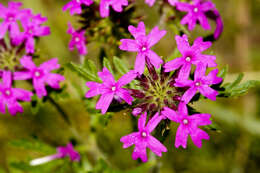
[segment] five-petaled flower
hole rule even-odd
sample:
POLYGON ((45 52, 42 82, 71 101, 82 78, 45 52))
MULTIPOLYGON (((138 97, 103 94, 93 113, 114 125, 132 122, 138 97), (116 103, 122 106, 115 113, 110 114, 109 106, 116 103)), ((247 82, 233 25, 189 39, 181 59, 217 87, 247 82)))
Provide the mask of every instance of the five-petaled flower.
POLYGON ((57 148, 57 153, 53 155, 47 156, 45 157, 32 160, 30 163, 31 166, 35 166, 52 161, 52 160, 64 158, 68 156, 69 157, 71 161, 76 161, 76 162, 80 161, 80 156, 78 152, 76 151, 71 143, 68 144, 68 145, 64 147, 62 146, 57 148))
POLYGON ((186 104, 183 102, 181 102, 178 107, 178 111, 177 112, 167 107, 166 106, 162 112, 162 116, 164 116, 169 119, 180 124, 177 130, 176 135, 175 142, 175 146, 177 149, 180 145, 181 146, 186 149, 187 145, 188 135, 190 135, 193 142, 197 147, 201 148, 202 146, 202 139, 209 140, 209 137, 210 138, 208 134, 202 130, 197 127, 200 126, 211 125, 210 116, 210 114, 196 114, 189 116, 188 113, 186 104))
POLYGON ((138 121, 138 130, 140 131, 132 133, 126 136, 123 136, 120 140, 123 144, 123 148, 127 148, 133 145, 135 145, 134 151, 133 152, 132 157, 135 161, 138 157, 139 158, 144 162, 148 161, 147 160, 146 147, 150 148, 156 155, 161 156, 162 156, 162 152, 167 152, 167 148, 151 135, 151 133, 156 127, 164 117, 159 115, 159 113, 156 113, 148 122, 146 126, 146 120, 147 114, 145 111, 145 113, 141 115, 138 121))
POLYGON ((80 14, 82 12, 81 5, 91 6, 90 5, 94 2, 91 0, 72 0, 66 4, 63 8, 63 11, 65 11, 69 9, 70 9, 70 14, 72 15, 76 14, 80 14))
POLYGON ((25 80, 32 79, 34 88, 38 97, 41 98, 44 96, 47 96, 47 91, 45 87, 45 83, 46 83, 51 87, 55 89, 59 89, 60 88, 59 83, 65 79, 62 75, 53 73, 51 73, 51 71, 60 68, 60 66, 58 63, 58 59, 54 58, 48 61, 43 63, 38 67, 35 65, 30 56, 24 56, 20 61, 21 65, 27 70, 25 71, 19 72, 15 72, 14 75, 14 79, 17 80, 25 80))
POLYGON ((109 15, 109 9, 111 5, 113 9, 117 12, 122 12, 123 10, 123 6, 127 6, 128 4, 128 0, 101 0, 100 3, 100 13, 101 17, 108 17, 109 15))
POLYGON ((81 56, 82 55, 86 55, 87 53, 87 49, 85 43, 86 43, 84 33, 85 35, 85 31, 84 30, 82 31, 77 31, 73 28, 71 24, 69 22, 68 27, 69 27, 67 33, 70 34, 71 34, 72 38, 69 44, 69 48, 71 51, 76 47, 78 50, 81 56))
POLYGON ((0 83, 0 112, 4 114, 5 114, 5 107, 6 105, 11 115, 16 115, 16 113, 20 112, 20 113, 24 112, 22 106, 18 103, 18 99, 20 101, 25 101, 29 102, 31 101, 31 97, 33 94, 34 93, 18 88, 12 88, 12 73, 9 71, 3 71, 2 78, 2 83, 0 83))
POLYGON ((182 55, 182 57, 178 58, 166 63, 164 66, 166 72, 169 72, 177 69, 181 67, 179 74, 179 78, 186 79, 188 78, 190 73, 191 68, 191 64, 198 65, 198 63, 202 63, 206 66, 211 67, 216 67, 217 65, 215 61, 216 57, 212 55, 203 55, 201 52, 205 51, 207 49, 211 46, 211 42, 203 42, 203 41, 202 37, 197 38, 194 42, 192 46, 189 45, 188 39, 186 35, 181 36, 183 37, 177 35, 175 38, 176 40, 178 49, 182 55))
POLYGON ((135 71, 140 74, 139 75, 143 74, 144 71, 146 58, 151 62, 151 64, 157 68, 161 67, 160 66, 163 62, 161 58, 154 52, 150 50, 152 46, 156 44, 166 33, 166 31, 161 29, 161 32, 157 26, 152 29, 150 33, 146 36, 145 30, 145 26, 143 22, 139 22, 137 29, 136 27, 130 25, 128 28, 129 32, 132 34, 135 39, 136 40, 128 39, 122 39, 120 40, 122 44, 118 47, 122 50, 133 52, 138 52, 137 57, 135 63, 135 71))
POLYGON ((206 67, 201 63, 199 63, 195 71, 194 75, 194 79, 193 81, 191 80, 180 78, 176 79, 176 83, 174 85, 177 87, 189 87, 189 89, 183 94, 182 99, 185 103, 189 103, 192 98, 196 93, 198 91, 203 95, 208 98, 215 101, 218 94, 218 92, 210 87, 210 85, 212 85, 220 83, 222 80, 223 79, 217 76, 218 72, 218 69, 213 70, 206 76, 205 77, 206 67))
POLYGON ((124 88, 122 88, 123 86, 129 83, 136 78, 136 74, 133 70, 124 75, 116 82, 113 76, 106 67, 104 67, 102 72, 97 73, 101 79, 102 79, 103 83, 91 82, 87 82, 86 84, 90 89, 86 94, 86 98, 89 98, 101 94, 101 96, 99 100, 96 105, 96 109, 101 109, 102 114, 105 114, 109 106, 113 99, 114 98, 119 101, 122 99, 129 104, 132 104, 133 99, 130 94, 128 90, 124 88))
POLYGON ((188 24, 188 28, 189 30, 193 30, 197 22, 198 21, 205 30, 209 30, 211 28, 206 15, 205 12, 209 11, 210 10, 215 9, 215 5, 211 1, 207 1, 205 2, 201 0, 193 0, 192 3, 184 2, 177 2, 176 5, 177 9, 181 11, 185 11, 189 13, 181 20, 181 24, 183 25, 188 24))

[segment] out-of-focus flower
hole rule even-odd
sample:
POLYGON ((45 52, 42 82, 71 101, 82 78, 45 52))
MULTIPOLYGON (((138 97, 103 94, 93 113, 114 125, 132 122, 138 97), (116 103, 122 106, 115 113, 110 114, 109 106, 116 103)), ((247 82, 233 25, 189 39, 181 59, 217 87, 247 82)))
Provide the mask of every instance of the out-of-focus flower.
POLYGON ((167 152, 167 148, 151 135, 151 133, 156 127, 159 124, 163 117, 158 115, 158 113, 153 116, 148 122, 146 126, 146 120, 147 114, 145 111, 145 113, 141 115, 138 121, 138 130, 140 131, 132 133, 126 136, 124 136, 119 140, 124 144, 122 148, 127 148, 133 145, 135 145, 134 152, 133 150, 132 158, 135 160, 139 158, 144 162, 148 161, 147 160, 146 149, 147 147, 151 149, 155 154, 161 157, 162 156, 162 152, 167 152))
MULTIPOLYGON (((156 0, 145 0, 145 3, 149 5, 150 7, 153 6, 156 0)), ((179 3, 179 0, 168 0, 169 4, 173 6, 175 6, 178 1, 179 3)))
POLYGON ((202 139, 209 140, 209 137, 210 138, 208 134, 202 130, 197 127, 200 126, 211 125, 210 116, 210 114, 196 114, 189 116, 188 113, 187 108, 185 103, 181 102, 179 105, 178 110, 177 112, 167 107, 166 106, 162 112, 162 116, 164 116, 171 120, 180 124, 177 130, 176 135, 175 142, 175 146, 177 149, 180 145, 181 146, 186 149, 187 145, 188 135, 190 135, 193 142, 197 147, 201 148, 202 146, 202 139))
POLYGON ((209 19, 210 18, 215 21, 216 25, 216 29, 215 30, 214 35, 213 35, 215 40, 218 39, 223 31, 224 26, 222 18, 218 10, 216 8, 212 10, 211 10, 207 12, 206 11, 206 15, 209 19))
POLYGON ((211 88, 210 85, 212 85, 220 83, 222 80, 223 79, 217 76, 218 72, 218 69, 213 70, 206 76, 205 77, 206 67, 201 62, 197 67, 194 74, 194 81, 181 78, 176 79, 176 83, 174 85, 177 87, 188 87, 190 88, 186 91, 182 97, 182 101, 186 102, 184 103, 189 103, 189 102, 196 93, 198 91, 203 95, 208 98, 212 100, 216 100, 216 96, 218 95, 218 92, 211 88))
POLYGON ((5 114, 5 107, 6 105, 11 115, 15 115, 19 112, 21 113, 23 112, 23 108, 22 107, 19 103, 18 100, 21 101, 27 101, 27 102, 31 101, 31 97, 33 94, 34 93, 18 88, 12 88, 12 75, 10 71, 3 71, 2 78, 2 83, 0 83, 0 112, 4 114, 5 114))
POLYGON ((72 38, 69 44, 69 48, 71 51, 76 47, 78 50, 81 56, 82 55, 86 55, 87 53, 86 43, 84 33, 85 35, 85 31, 84 30, 82 31, 77 31, 73 28, 71 24, 69 22, 68 27, 69 27, 67 33, 70 34, 71 34, 72 38))
POLYGON ((127 6, 128 4, 128 0, 101 0, 100 3, 100 13, 101 17, 108 17, 109 15, 109 9, 111 5, 113 9, 117 12, 122 12, 123 10, 123 6, 127 6))
POLYGON ((82 11, 81 6, 84 5, 89 6, 94 2, 91 0, 72 0, 66 4, 63 8, 63 11, 65 11, 69 9, 70 10, 70 14, 72 15, 77 14, 81 14, 82 11))
POLYGON ((58 59, 54 58, 48 61, 43 63, 38 67, 35 65, 30 56, 24 56, 20 61, 21 65, 27 70, 25 71, 19 72, 15 72, 14 75, 14 79, 17 80, 25 80, 32 79, 34 88, 38 97, 41 98, 44 96, 47 96, 47 91, 45 87, 46 82, 50 87, 51 87, 55 89, 59 89, 60 87, 59 83, 65 79, 62 75, 53 73, 51 73, 51 71, 60 68, 60 66, 58 63, 58 59))
POLYGON ((152 29, 150 33, 146 36, 145 30, 145 26, 143 22, 139 22, 137 29, 133 26, 129 26, 128 29, 135 39, 136 40, 128 39, 122 39, 120 40, 122 44, 118 47, 122 50, 133 52, 138 52, 137 57, 135 63, 135 71, 140 74, 139 75, 143 74, 144 71, 146 58, 151 62, 151 64, 157 68, 161 67, 160 66, 163 62, 161 58, 154 52, 150 48, 155 45, 166 33, 166 31, 164 30, 160 30, 157 26, 152 29))
POLYGON ((53 160, 58 159, 64 158, 68 156, 69 157, 71 161, 78 161, 76 162, 80 161, 80 156, 78 152, 74 150, 73 146, 70 142, 67 146, 63 147, 58 147, 57 149, 57 153, 53 155, 48 156, 41 158, 36 159, 31 161, 30 164, 31 166, 35 166, 49 162, 53 160))
POLYGON ((178 10, 188 12, 188 14, 181 20, 181 24, 183 25, 188 24, 188 28, 189 30, 193 30, 198 20, 200 24, 205 30, 210 30, 211 28, 206 15, 205 13, 210 10, 215 9, 215 5, 211 1, 207 1, 205 2, 201 0, 193 0, 192 3, 184 2, 178 2, 176 3, 176 7, 178 10))
POLYGON ((136 74, 134 71, 130 71, 126 74, 124 75, 116 82, 113 76, 106 67, 104 67, 102 72, 97 73, 101 79, 102 79, 103 83, 91 82, 87 82, 86 84, 90 89, 86 94, 86 98, 89 98, 101 94, 101 96, 99 100, 96 105, 96 109, 101 109, 102 114, 105 114, 109 106, 113 99, 114 98, 117 100, 121 101, 121 99, 122 99, 129 104, 132 104, 133 99, 130 94, 128 90, 124 88, 122 88, 123 86, 129 83, 136 78, 136 74))
POLYGON ((177 69, 181 67, 179 74, 179 78, 186 79, 188 78, 190 73, 191 67, 192 64, 197 65, 202 62, 206 67, 216 67, 217 65, 215 62, 216 57, 212 55, 203 55, 202 52, 209 48, 211 46, 211 42, 204 42, 202 38, 202 37, 197 38, 194 42, 192 46, 191 47, 188 41, 188 37, 185 35, 181 36, 183 37, 177 35, 175 38, 176 40, 178 49, 182 55, 182 57, 178 58, 166 63, 164 66, 166 72, 169 72, 177 69))

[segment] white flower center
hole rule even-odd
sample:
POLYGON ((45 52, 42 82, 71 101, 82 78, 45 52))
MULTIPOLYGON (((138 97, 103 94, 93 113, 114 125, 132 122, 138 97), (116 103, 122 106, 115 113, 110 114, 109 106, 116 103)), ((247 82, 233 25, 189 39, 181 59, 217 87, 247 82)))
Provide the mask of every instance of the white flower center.
POLYGON ((143 132, 141 133, 142 137, 147 137, 147 133, 145 132, 143 132))
POLYGON ((183 119, 183 124, 187 125, 189 123, 187 119, 183 119))
POLYGON ((80 3, 80 0, 76 0, 77 3, 80 3))
POLYGON ((147 49, 144 45, 141 50, 144 51, 148 50, 147 49))
POLYGON ((79 37, 75 37, 75 41, 78 42, 80 41, 80 38, 79 37))
POLYGON ((200 82, 196 82, 195 84, 196 86, 200 86, 202 84, 200 82))
POLYGON ((197 13, 198 12, 198 8, 196 8, 198 7, 194 8, 194 12, 197 13))
POLYGON ((109 5, 108 3, 105 7, 106 11, 107 10, 109 9, 109 5))
POLYGON ((191 60, 191 59, 188 55, 188 58, 187 56, 185 60, 188 62, 192 61, 191 60))
POLYGON ((115 91, 116 89, 116 87, 114 85, 111 89, 113 90, 111 91, 115 91))
POLYGON ((40 77, 41 73, 38 71, 36 71, 34 75, 37 77, 40 77))

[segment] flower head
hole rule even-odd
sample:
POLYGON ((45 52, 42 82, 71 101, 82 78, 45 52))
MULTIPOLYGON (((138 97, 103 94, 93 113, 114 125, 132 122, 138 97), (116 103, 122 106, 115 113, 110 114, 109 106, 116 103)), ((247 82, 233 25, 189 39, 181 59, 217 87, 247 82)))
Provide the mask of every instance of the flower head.
POLYGON ((213 70, 206 76, 205 77, 206 67, 201 62, 197 67, 194 74, 194 81, 180 78, 176 79, 176 81, 175 86, 178 87, 189 87, 189 88, 184 94, 182 97, 182 101, 186 102, 184 103, 189 103, 189 102, 196 93, 198 91, 203 95, 208 98, 212 100, 216 100, 216 96, 218 95, 218 92, 212 89, 210 86, 211 85, 217 84, 221 82, 222 80, 223 79, 217 76, 218 72, 218 69, 213 70))
POLYGON ((118 47, 122 50, 133 52, 138 52, 137 57, 135 63, 135 71, 141 75, 144 71, 146 58, 151 62, 151 64, 157 68, 159 68, 162 63, 163 63, 162 59, 154 52, 150 48, 157 43, 166 33, 166 31, 161 29, 161 32, 157 26, 152 29, 150 33, 146 36, 145 31, 145 26, 143 22, 139 22, 137 29, 133 26, 129 26, 128 29, 135 39, 136 40, 128 39, 122 39, 120 40, 122 44, 118 47))
POLYGON ((24 31, 21 37, 22 37, 22 40, 25 40, 26 52, 29 53, 34 53, 35 47, 34 38, 36 37, 45 36, 50 34, 50 28, 46 26, 42 26, 40 25, 47 21, 47 19, 46 17, 42 17, 39 13, 38 15, 32 15, 31 18, 26 18, 22 20, 22 24, 24 31))
POLYGON ((34 93, 18 88, 12 88, 12 75, 10 71, 3 71, 2 78, 2 83, 0 83, 0 112, 4 114, 5 114, 5 107, 6 105, 11 115, 17 115, 15 114, 19 112, 21 113, 23 112, 23 108, 22 107, 19 103, 18 100, 21 101, 27 101, 27 102, 31 101, 31 97, 33 94, 34 93))
POLYGON ((123 86, 129 83, 134 79, 136 78, 136 74, 134 71, 130 71, 126 74, 124 75, 116 82, 113 76, 106 67, 104 67, 102 72, 97 73, 101 79, 102 79, 103 83, 91 82, 87 82, 86 84, 90 89, 86 94, 86 98, 89 98, 97 95, 101 95, 100 99, 99 100, 96 105, 96 109, 101 109, 103 115, 104 114, 105 114, 109 106, 113 99, 114 98, 118 100, 119 102, 122 99, 129 104, 132 104, 133 99, 127 89, 123 88, 123 86))
POLYGON ((177 35, 175 38, 176 40, 178 49, 182 55, 182 57, 178 58, 175 59, 169 62, 164 65, 165 71, 168 72, 175 70, 181 67, 179 74, 179 78, 187 79, 190 73, 191 68, 191 64, 198 65, 198 63, 202 63, 205 65, 203 66, 212 67, 216 67, 217 65, 215 62, 216 57, 211 55, 203 55, 202 52, 209 48, 211 46, 211 42, 204 42, 202 38, 202 37, 197 38, 194 42, 192 46, 189 45, 188 39, 186 35, 181 36, 183 37, 177 35))
POLYGON ((62 146, 57 148, 57 153, 53 155, 47 156, 45 157, 32 160, 30 163, 31 166, 35 166, 52 161, 52 160, 64 158, 68 156, 69 157, 71 161, 78 161, 76 162, 80 161, 80 156, 78 152, 74 150, 73 146, 70 142, 68 145, 64 147, 62 146))
POLYGON ((81 5, 83 5, 90 6, 93 2, 93 0, 72 0, 66 4, 63 8, 63 11, 65 11, 69 9, 70 9, 70 14, 72 15, 76 14, 80 14, 82 12, 81 5))
POLYGON ((207 1, 205 2, 201 0, 193 0, 191 4, 186 2, 177 2, 176 5, 177 9, 181 11, 185 11, 189 13, 181 20, 181 24, 183 25, 188 24, 188 28, 189 30, 193 30, 197 22, 198 21, 205 30, 209 30, 211 28, 206 16, 205 12, 206 12, 212 9, 215 9, 215 5, 211 1, 207 1))
POLYGON ((87 49, 85 45, 85 42, 86 44, 84 33, 85 35, 85 31, 77 31, 73 28, 71 24, 69 22, 68 26, 69 26, 67 33, 71 34, 72 38, 69 44, 69 49, 72 50, 76 47, 81 55, 83 55, 87 54, 87 49))
POLYGON ((108 17, 109 15, 109 9, 111 5, 113 9, 117 12, 122 12, 123 10, 123 6, 127 6, 128 4, 128 0, 101 0, 100 3, 100 13, 101 17, 108 17))
POLYGON ((51 71, 60 68, 60 66, 58 63, 58 59, 54 58, 48 61, 43 63, 38 67, 35 65, 30 56, 24 56, 20 61, 21 65, 27 70, 25 71, 19 72, 15 72, 14 75, 14 79, 17 80, 25 80, 32 79, 34 88, 38 97, 41 98, 44 96, 47 96, 47 91, 45 87, 46 82, 51 88, 58 89, 60 88, 59 83, 65 79, 62 75, 53 73, 51 73, 51 71))
POLYGON ((164 116, 171 120, 180 124, 177 130, 176 135, 175 142, 175 146, 177 149, 180 145, 181 146, 186 149, 187 145, 188 135, 190 135, 193 142, 197 147, 201 148, 202 146, 202 139, 209 140, 209 137, 210 138, 208 134, 202 130, 197 127, 200 126, 210 125, 211 123, 209 114, 196 114, 189 116, 188 113, 187 108, 185 103, 181 102, 179 105, 178 110, 177 112, 167 107, 166 106, 162 112, 162 116, 164 116))
POLYGON ((148 122, 146 126, 146 121, 147 113, 143 113, 140 117, 138 121, 138 132, 135 132, 121 138, 120 141, 124 144, 122 148, 127 148, 133 145, 135 145, 134 151, 131 157, 135 160, 139 158, 144 162, 148 161, 147 160, 146 147, 150 148, 155 154, 161 157, 162 156, 162 152, 167 152, 167 148, 151 135, 151 133, 156 127, 159 124, 163 117, 158 115, 158 113, 153 116, 148 122))

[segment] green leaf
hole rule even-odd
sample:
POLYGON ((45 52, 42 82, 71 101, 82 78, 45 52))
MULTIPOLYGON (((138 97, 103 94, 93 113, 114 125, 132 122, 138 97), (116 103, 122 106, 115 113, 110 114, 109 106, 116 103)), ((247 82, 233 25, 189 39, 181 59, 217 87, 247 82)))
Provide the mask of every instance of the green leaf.
POLYGON ((237 86, 233 87, 230 93, 231 98, 232 97, 235 97, 240 96, 246 94, 249 90, 250 89, 255 87, 260 86, 260 81, 250 80, 251 81, 244 82, 244 83, 237 86))
POLYGON ((228 65, 227 65, 219 72, 218 76, 222 78, 223 80, 225 78, 228 71, 228 65))
POLYGON ((98 72, 95 64, 92 60, 88 59, 86 59, 84 63, 84 66, 87 70, 88 68, 90 72, 94 74, 98 74, 96 73, 98 72))
POLYGON ((113 58, 113 62, 116 70, 122 75, 127 73, 129 70, 126 64, 120 59, 118 57, 114 56, 113 58))
POLYGON ((244 76, 244 74, 242 73, 240 73, 235 81, 232 83, 225 84, 225 86, 226 90, 230 90, 234 87, 238 85, 242 80, 244 76))
POLYGON ((93 71, 92 73, 90 69, 84 68, 84 66, 78 65, 72 62, 68 64, 67 63, 67 67, 78 74, 78 75, 82 77, 88 81, 100 81, 100 80, 97 75, 98 74, 94 74, 93 71))
POLYGON ((106 67, 112 74, 113 72, 112 66, 110 62, 107 58, 104 58, 103 61, 103 67, 106 67))

